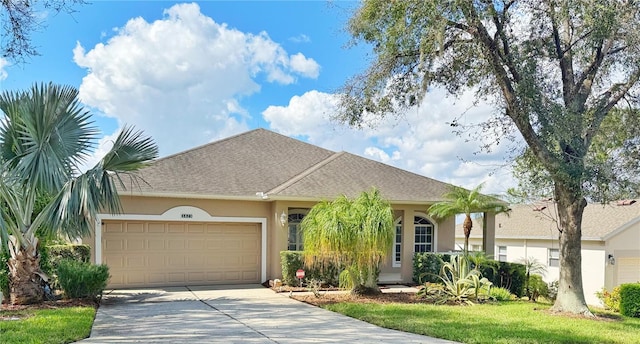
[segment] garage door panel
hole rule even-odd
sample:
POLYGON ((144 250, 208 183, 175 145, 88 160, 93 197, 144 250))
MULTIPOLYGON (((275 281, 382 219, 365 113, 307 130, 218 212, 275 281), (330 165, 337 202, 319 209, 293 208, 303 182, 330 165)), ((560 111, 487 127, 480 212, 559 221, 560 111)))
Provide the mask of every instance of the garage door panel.
POLYGON ((127 223, 126 228, 126 232, 129 233, 143 233, 144 231, 144 223, 127 223))
POLYGON ((103 260, 110 268, 111 276, 110 287, 160 286, 183 285, 190 283, 207 284, 253 283, 260 282, 261 233, 259 224, 181 223, 174 222, 106 221, 103 225, 103 260))
POLYGON ((168 250, 183 250, 185 247, 185 243, 183 239, 179 238, 173 238, 175 239, 171 239, 167 240, 167 244, 168 250))
POLYGON ((168 227, 168 232, 171 233, 184 233, 185 231, 184 224, 169 224, 168 227))
POLYGON ((149 250, 164 250, 165 248, 165 240, 161 239, 147 239, 147 246, 149 250))
POLYGON ((127 240, 126 241, 126 246, 127 250, 143 250, 145 247, 145 239, 141 237, 139 238, 131 238, 127 240))
POLYGON ((617 259, 618 273, 618 284, 629 283, 635 283, 640 281, 640 257, 622 257, 617 259))

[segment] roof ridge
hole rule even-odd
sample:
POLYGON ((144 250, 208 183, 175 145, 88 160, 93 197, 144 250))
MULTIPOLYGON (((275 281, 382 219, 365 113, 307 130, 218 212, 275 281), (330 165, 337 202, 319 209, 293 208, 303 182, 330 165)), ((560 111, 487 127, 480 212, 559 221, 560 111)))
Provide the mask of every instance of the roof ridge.
POLYGON ((203 144, 186 150, 171 154, 153 161, 156 162, 171 158, 189 153, 203 148, 212 145, 221 143, 242 136, 247 135, 254 132, 261 131, 269 131, 263 128, 257 128, 252 130, 240 133, 224 138, 214 141, 203 144))
POLYGON ((414 172, 382 162, 374 159, 370 159, 359 155, 343 151, 343 153, 353 156, 357 158, 368 160, 374 162, 374 163, 386 166, 403 172, 404 173, 410 174, 421 178, 425 178, 435 182, 450 186, 459 186, 436 179, 435 178, 424 175, 414 172))
POLYGON ((303 178, 316 171, 323 166, 343 155, 346 152, 342 151, 341 152, 337 152, 328 157, 300 173, 292 178, 277 186, 271 190, 266 193, 267 195, 280 192, 297 182, 303 178))

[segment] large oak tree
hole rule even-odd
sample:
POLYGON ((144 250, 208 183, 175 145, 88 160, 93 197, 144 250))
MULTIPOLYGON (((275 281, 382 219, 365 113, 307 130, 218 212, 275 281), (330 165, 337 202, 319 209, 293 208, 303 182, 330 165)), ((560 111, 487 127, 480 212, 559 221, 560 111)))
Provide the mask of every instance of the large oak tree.
POLYGON ((559 215, 560 273, 558 296, 552 309, 590 315, 583 293, 581 263, 581 227, 583 210, 586 205, 585 190, 590 174, 585 158, 592 147, 592 142, 606 117, 618 106, 634 106, 640 75, 640 43, 637 28, 640 23, 640 4, 634 1, 585 0, 581 1, 520 0, 502 1, 480 0, 407 0, 401 1, 365 0, 352 16, 348 27, 355 40, 373 44, 374 57, 368 69, 348 81, 344 88, 340 119, 354 125, 362 124, 372 117, 396 114, 418 104, 430 87, 441 86, 454 95, 472 89, 479 97, 494 101, 500 110, 484 127, 507 134, 517 128, 531 153, 552 179, 559 215))

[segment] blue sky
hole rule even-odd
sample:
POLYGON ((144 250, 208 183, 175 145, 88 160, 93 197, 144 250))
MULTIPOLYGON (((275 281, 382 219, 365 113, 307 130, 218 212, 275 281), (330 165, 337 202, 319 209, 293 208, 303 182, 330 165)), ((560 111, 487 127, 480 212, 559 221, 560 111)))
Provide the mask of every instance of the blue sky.
POLYGON ((478 142, 470 142, 453 134, 447 122, 462 114, 461 121, 477 122, 489 116, 494 109, 487 104, 474 104, 475 98, 471 93, 456 99, 446 97, 445 91, 433 89, 422 104, 399 119, 391 118, 379 121, 374 128, 354 129, 329 120, 335 111, 336 93, 347 79, 366 68, 370 60, 368 47, 363 45, 347 48, 350 38, 344 29, 348 18, 358 3, 351 1, 204 1, 193 3, 166 1, 95 1, 79 7, 74 15, 42 13, 46 27, 31 36, 40 54, 23 64, 4 66, 0 89, 13 90, 28 88, 35 82, 50 82, 72 85, 79 88, 81 100, 95 114, 94 119, 104 135, 96 152, 97 159, 123 124, 131 124, 151 135, 157 141, 163 156, 256 128, 262 127, 336 151, 344 150, 453 184, 470 187, 486 181, 486 192, 501 193, 514 184, 509 169, 501 166, 505 155, 505 147, 499 147, 490 154, 472 154, 478 150, 478 142))

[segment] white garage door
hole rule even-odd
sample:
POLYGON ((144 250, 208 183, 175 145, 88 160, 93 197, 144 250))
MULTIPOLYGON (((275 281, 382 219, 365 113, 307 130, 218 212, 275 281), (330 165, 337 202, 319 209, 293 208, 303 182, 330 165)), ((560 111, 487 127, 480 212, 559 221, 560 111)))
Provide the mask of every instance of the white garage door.
POLYGON ((141 287, 222 284, 260 283, 261 234, 259 224, 235 223, 158 222, 148 221, 104 221, 102 226, 103 262, 109 266, 111 277, 109 287, 141 287))
POLYGON ((635 283, 640 281, 640 257, 621 257, 616 259, 617 271, 617 284, 631 283, 635 283))

